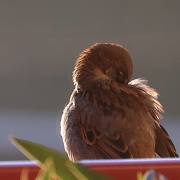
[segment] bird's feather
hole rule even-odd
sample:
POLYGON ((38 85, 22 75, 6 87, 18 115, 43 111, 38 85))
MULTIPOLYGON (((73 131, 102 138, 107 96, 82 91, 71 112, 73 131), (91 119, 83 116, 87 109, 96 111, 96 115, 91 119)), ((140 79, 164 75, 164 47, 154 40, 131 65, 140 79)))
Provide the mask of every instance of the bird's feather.
POLYGON ((163 126, 157 123, 155 123, 156 140, 155 150, 157 154, 161 157, 178 157, 178 155, 176 151, 176 149, 167 132, 163 127, 163 126))
POLYGON ((61 132, 67 153, 71 160, 92 159, 125 158, 149 158, 158 156, 162 157, 177 157, 176 149, 165 129, 160 124, 161 115, 163 112, 163 108, 158 99, 158 93, 152 88, 147 85, 147 81, 142 79, 137 79, 130 81, 133 70, 132 60, 127 50, 120 45, 104 43, 105 44, 95 44, 81 53, 77 60, 73 74, 73 79, 75 87, 69 102, 63 113, 61 124, 61 132))

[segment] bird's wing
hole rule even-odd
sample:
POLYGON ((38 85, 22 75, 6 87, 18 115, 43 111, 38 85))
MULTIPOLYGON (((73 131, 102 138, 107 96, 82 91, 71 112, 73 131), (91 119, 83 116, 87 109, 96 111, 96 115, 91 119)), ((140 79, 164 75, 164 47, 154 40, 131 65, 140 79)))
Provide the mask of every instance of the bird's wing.
POLYGON ((83 99, 79 99, 78 104, 79 107, 77 107, 79 112, 80 121, 79 122, 82 140, 87 144, 94 149, 95 149, 98 154, 97 156, 103 159, 106 159, 111 158, 109 159, 118 158, 128 158, 132 157, 127 145, 123 141, 119 132, 117 132, 117 126, 112 127, 111 125, 113 124, 119 123, 114 119, 110 117, 107 120, 106 117, 102 114, 104 113, 99 113, 99 106, 97 107, 92 107, 91 104, 85 103, 87 102, 83 99))
POLYGON ((176 151, 176 149, 167 132, 163 127, 162 125, 161 125, 156 122, 155 125, 156 140, 155 149, 156 153, 161 157, 178 157, 178 155, 176 151))
POLYGON ((81 132, 83 141, 87 144, 91 146, 96 149, 97 154, 98 152, 97 156, 103 158, 101 159, 105 159, 124 158, 131 158, 132 156, 129 150, 127 145, 123 142, 120 136, 118 137, 112 136, 111 134, 111 137, 106 134, 99 134, 98 130, 96 130, 96 128, 87 129, 83 126, 81 126, 81 132))

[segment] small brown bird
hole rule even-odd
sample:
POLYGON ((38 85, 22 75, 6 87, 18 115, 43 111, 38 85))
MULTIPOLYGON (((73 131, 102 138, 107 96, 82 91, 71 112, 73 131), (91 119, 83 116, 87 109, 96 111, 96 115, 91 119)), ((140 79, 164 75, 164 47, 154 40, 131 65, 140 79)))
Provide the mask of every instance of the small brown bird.
POLYGON ((64 109, 61 122, 61 133, 66 151, 70 160, 75 161, 85 159, 104 159, 127 158, 142 158, 165 157, 178 157, 176 150, 168 134, 160 123, 161 115, 164 112, 162 106, 157 99, 158 93, 153 89, 148 86, 146 81, 141 79, 130 80, 133 72, 133 67, 132 60, 127 50, 118 44, 106 43, 97 43, 83 51, 77 59, 73 74, 73 79, 75 88, 70 98, 69 104, 64 109))

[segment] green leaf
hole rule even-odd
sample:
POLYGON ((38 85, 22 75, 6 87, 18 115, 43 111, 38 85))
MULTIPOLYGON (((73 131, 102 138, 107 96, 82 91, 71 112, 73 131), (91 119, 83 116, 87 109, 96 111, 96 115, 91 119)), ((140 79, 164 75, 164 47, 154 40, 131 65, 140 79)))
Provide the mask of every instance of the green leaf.
POLYGON ((96 180, 101 180, 110 179, 105 177, 94 172, 78 164, 74 163, 70 161, 62 154, 56 150, 52 149, 40 144, 25 140, 13 137, 14 138, 11 138, 12 143, 26 156, 30 159, 33 160, 37 160, 40 165, 44 164, 47 159, 51 159, 53 162, 55 170, 58 176, 62 179, 68 179, 75 180, 80 179, 84 180, 91 179, 96 180))
POLYGON ((48 180, 52 179, 56 180, 60 180, 61 179, 57 176, 57 172, 55 170, 53 162, 51 159, 47 159, 45 163, 42 165, 41 164, 41 169, 39 173, 36 178, 36 180, 48 180))
POLYGON ((142 172, 138 172, 137 175, 137 180, 145 180, 143 175, 142 172))

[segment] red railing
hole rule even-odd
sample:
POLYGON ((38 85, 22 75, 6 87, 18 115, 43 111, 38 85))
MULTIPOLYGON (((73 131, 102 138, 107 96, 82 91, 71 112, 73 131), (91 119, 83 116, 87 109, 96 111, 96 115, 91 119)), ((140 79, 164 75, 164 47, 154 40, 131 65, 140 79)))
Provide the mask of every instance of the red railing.
MULTIPOLYGON (((115 180, 136 180, 137 178, 137 173, 140 172, 144 173, 145 171, 153 169, 163 174, 170 180, 180 180, 180 159, 143 159, 139 160, 102 160, 84 161, 80 162, 80 163, 97 172, 101 173, 110 177, 115 180)), ((34 180, 38 172, 39 168, 37 166, 35 162, 23 161, 16 161, 14 162, 1 162, 0 165, 0 180, 19 180, 20 178, 21 173, 23 169, 27 169, 29 173, 29 179, 34 180)))

